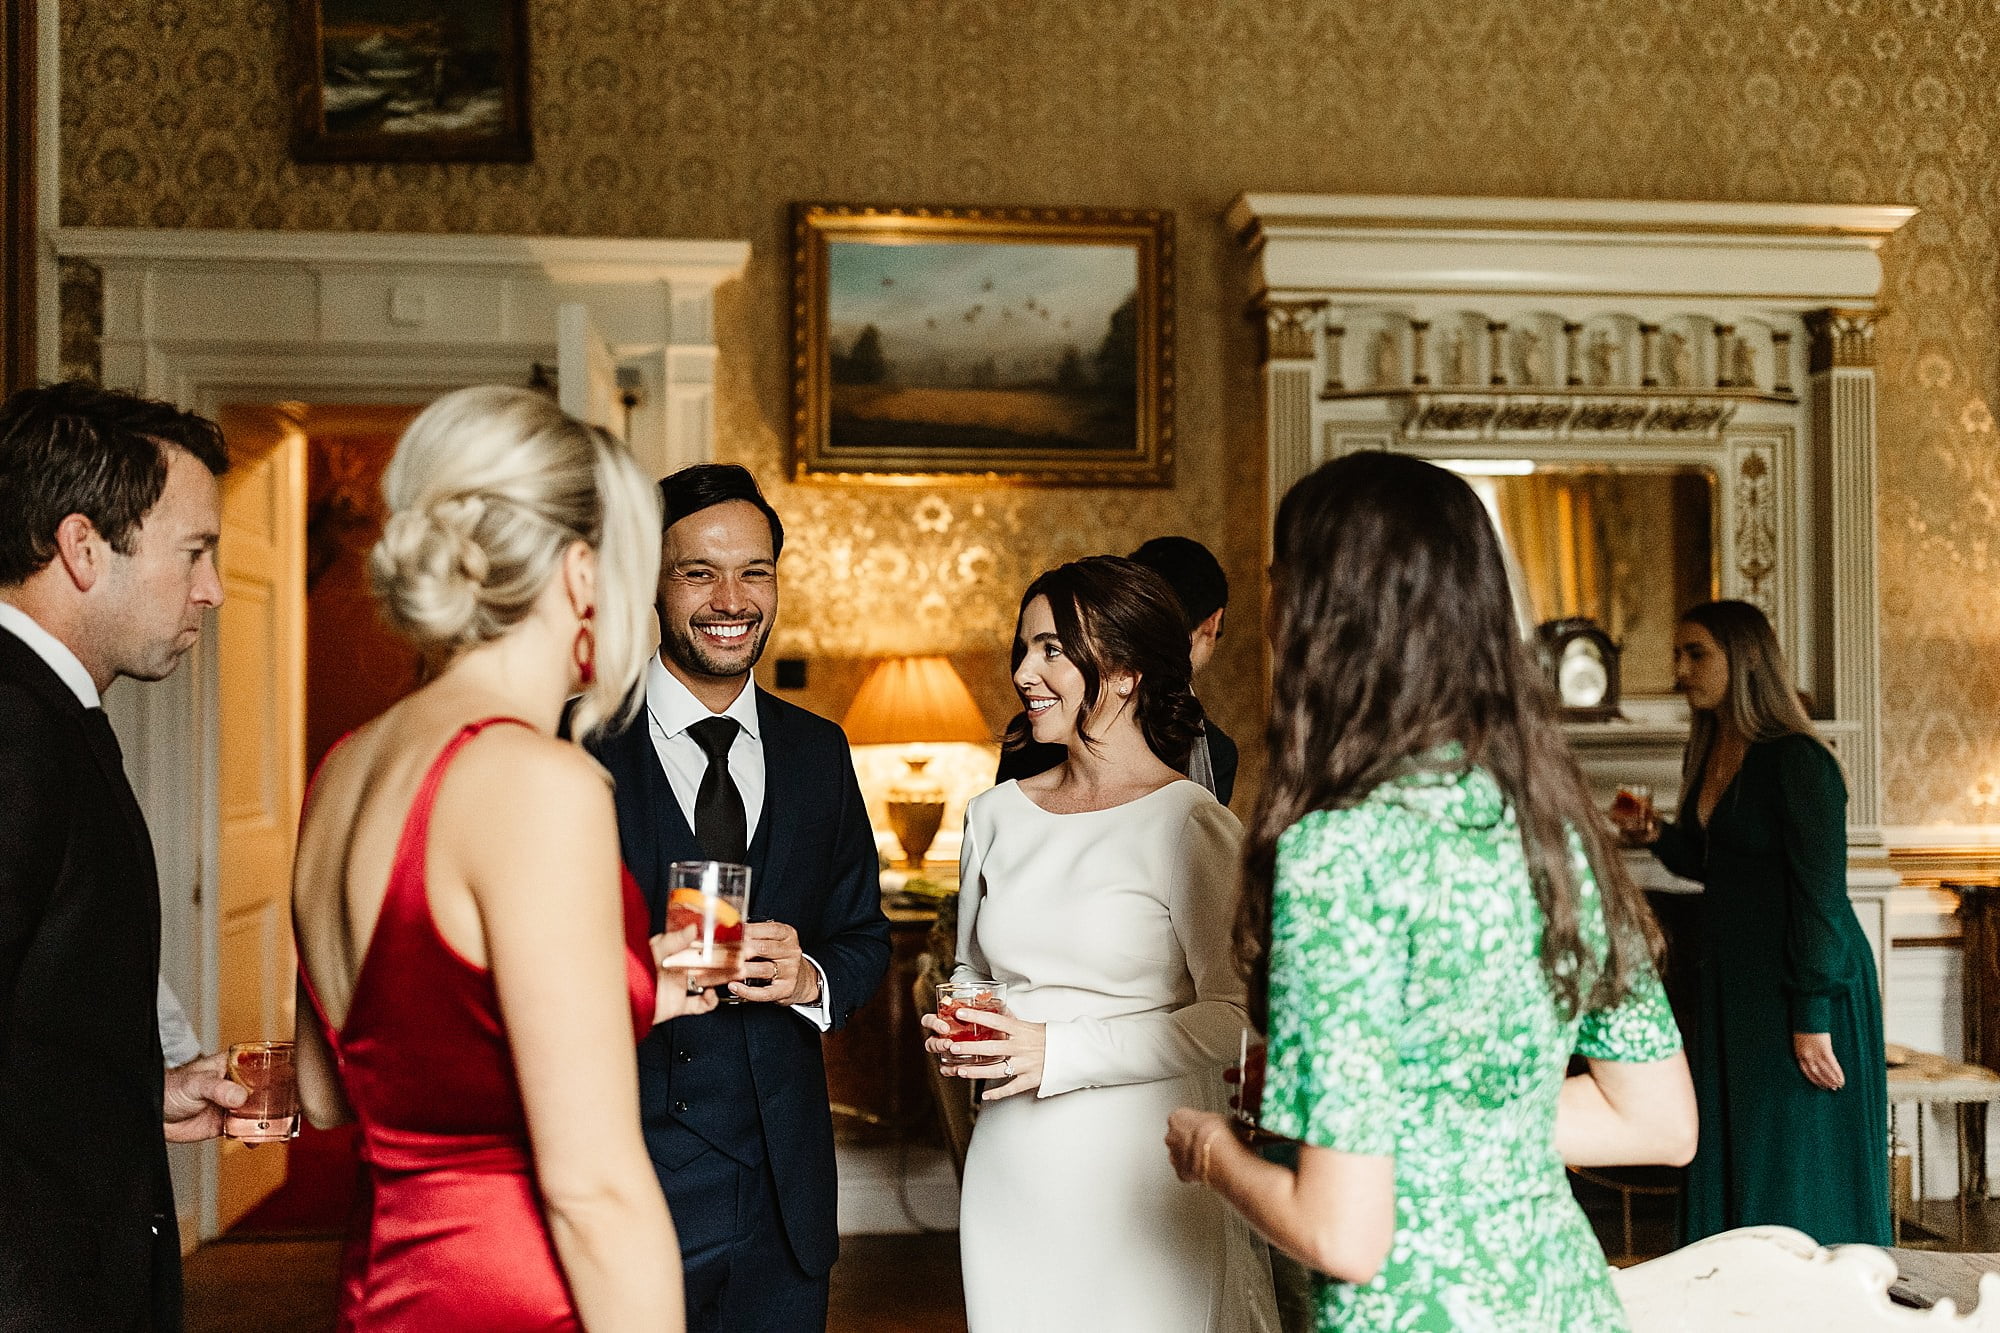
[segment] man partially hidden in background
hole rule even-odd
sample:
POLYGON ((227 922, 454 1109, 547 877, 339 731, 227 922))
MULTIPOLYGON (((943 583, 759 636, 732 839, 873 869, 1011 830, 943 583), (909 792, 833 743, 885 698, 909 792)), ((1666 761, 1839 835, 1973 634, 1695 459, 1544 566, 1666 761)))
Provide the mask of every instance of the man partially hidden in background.
POLYGON ((166 405, 70 383, 17 392, 0 410, 0 1329, 13 1333, 124 1333, 181 1328, 180 1248, 165 1143, 214 1137, 244 1091, 224 1078, 219 1055, 165 1070, 157 1020, 161 908, 151 840, 99 696, 118 677, 164 679, 198 639, 203 613, 223 599, 215 561, 225 447, 214 424, 166 405))

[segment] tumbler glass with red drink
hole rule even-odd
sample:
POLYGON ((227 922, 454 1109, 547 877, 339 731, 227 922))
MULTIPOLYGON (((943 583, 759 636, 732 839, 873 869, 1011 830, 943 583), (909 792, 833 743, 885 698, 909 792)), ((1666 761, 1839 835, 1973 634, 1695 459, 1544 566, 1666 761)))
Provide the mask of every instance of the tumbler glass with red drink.
POLYGON ((1614 825, 1630 840, 1645 841, 1652 833, 1656 821, 1652 790, 1649 785, 1641 783, 1627 783, 1619 787, 1610 810, 1610 817, 1614 825))
MULTIPOLYGON (((990 981, 952 981, 940 984, 937 989, 937 1017, 948 1029, 939 1035, 952 1042, 974 1042, 998 1039, 1000 1035, 996 1031, 959 1018, 956 1013, 963 1008, 999 1014, 1006 1012, 1006 983, 990 981)), ((939 1058, 945 1066, 980 1066, 998 1064, 999 1058, 989 1055, 961 1055, 945 1052, 939 1058)))

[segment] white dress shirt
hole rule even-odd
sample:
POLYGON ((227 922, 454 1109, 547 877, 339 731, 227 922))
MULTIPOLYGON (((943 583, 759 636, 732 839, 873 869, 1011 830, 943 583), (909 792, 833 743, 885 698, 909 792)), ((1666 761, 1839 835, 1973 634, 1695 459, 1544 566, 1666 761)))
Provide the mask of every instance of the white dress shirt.
MULTIPOLYGON (((86 709, 100 709, 103 703, 91 675, 69 647, 41 627, 31 616, 10 603, 0 600, 0 628, 14 635, 49 666, 86 709)), ((161 976, 157 988, 156 1019, 166 1067, 173 1068, 201 1056, 201 1046, 178 1000, 161 976)))
POLYGON ((70 648, 44 629, 31 616, 12 604, 0 599, 0 628, 10 632, 46 663, 71 690, 85 709, 101 708, 101 697, 90 674, 70 648))
MULTIPOLYGON (((729 717, 740 725, 727 756, 729 771, 744 805, 746 846, 757 835, 766 790, 766 768, 754 683, 747 678, 735 699, 720 714, 711 711, 655 656, 649 661, 645 686, 647 723, 656 756, 690 830, 695 827, 695 802, 709 762, 706 753, 687 731, 693 723, 715 716, 729 717)), ((824 971, 808 954, 804 956, 818 976, 819 996, 812 1004, 795 1003, 789 1007, 823 1031, 831 1028, 830 995, 824 971)), ((757 884, 753 880, 750 891, 751 919, 757 919, 757 884)))

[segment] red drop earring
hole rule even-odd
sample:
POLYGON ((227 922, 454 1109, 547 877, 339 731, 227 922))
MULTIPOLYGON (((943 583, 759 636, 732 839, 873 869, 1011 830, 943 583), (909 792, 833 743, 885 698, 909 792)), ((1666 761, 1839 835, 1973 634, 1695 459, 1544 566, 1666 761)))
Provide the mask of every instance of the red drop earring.
POLYGON ((593 684, 596 676, 595 661, 596 649, 594 631, 591 622, 594 615, 594 606, 584 608, 573 648, 573 661, 581 687, 588 688, 593 684))

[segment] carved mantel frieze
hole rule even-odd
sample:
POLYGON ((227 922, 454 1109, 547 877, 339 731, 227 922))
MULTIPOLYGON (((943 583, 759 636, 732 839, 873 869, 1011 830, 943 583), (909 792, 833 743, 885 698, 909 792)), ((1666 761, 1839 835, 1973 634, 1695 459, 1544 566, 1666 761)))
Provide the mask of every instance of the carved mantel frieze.
MULTIPOLYGON (((1735 415, 1738 403, 1728 398, 1634 394, 1615 395, 1568 392, 1526 393, 1504 389, 1484 392, 1409 393, 1403 397, 1402 429, 1406 437, 1497 439, 1515 436, 1563 442, 1580 437, 1632 437, 1717 438, 1735 415)), ((1376 394, 1350 394, 1346 397, 1381 397, 1376 394)))

